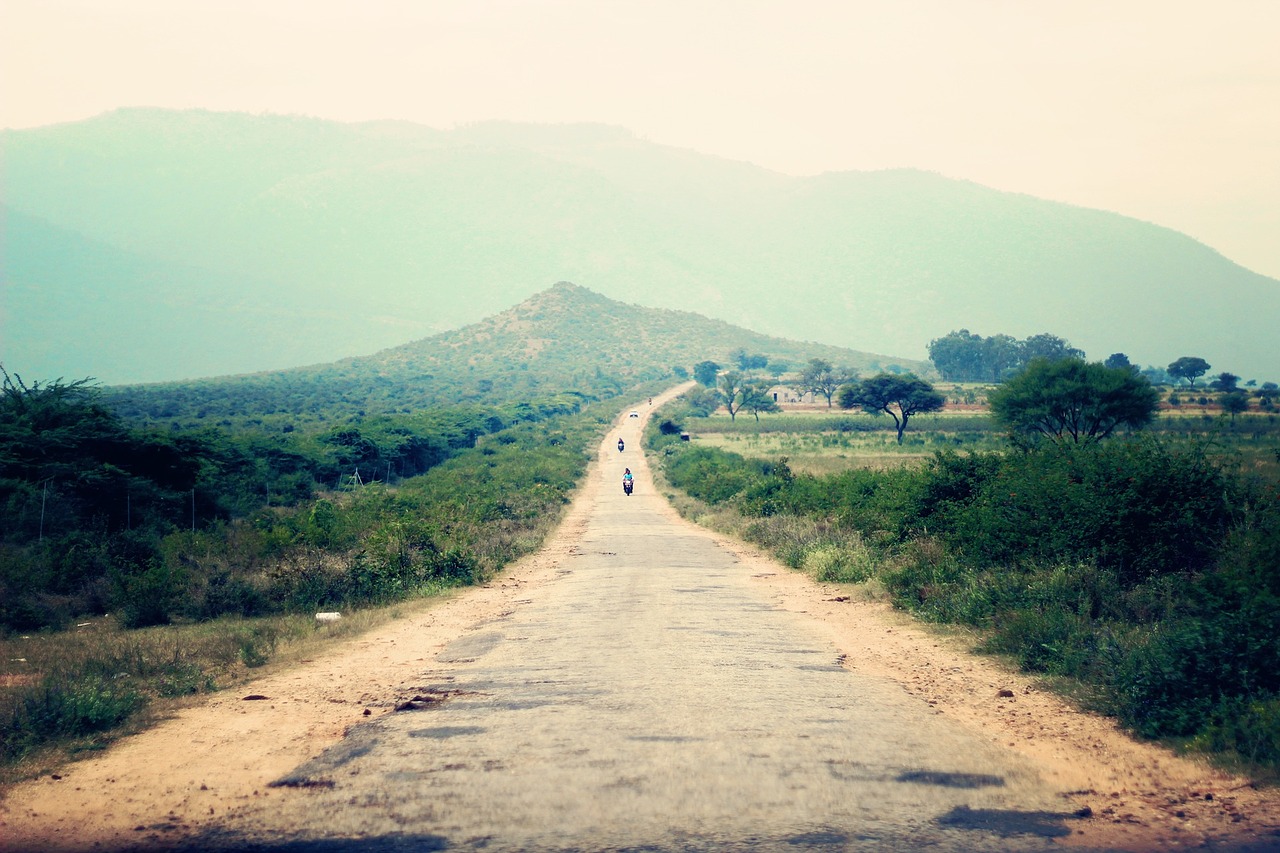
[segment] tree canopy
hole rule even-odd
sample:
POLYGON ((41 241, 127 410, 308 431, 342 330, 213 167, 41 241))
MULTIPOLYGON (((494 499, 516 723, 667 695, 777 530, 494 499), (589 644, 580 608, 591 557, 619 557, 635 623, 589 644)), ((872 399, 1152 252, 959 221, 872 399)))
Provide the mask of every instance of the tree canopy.
POLYGON ((696 381, 709 388, 715 388, 717 376, 720 369, 720 365, 714 361, 704 360, 694 365, 693 370, 693 375, 696 381))
POLYGON ((825 397, 828 404, 831 409, 833 396, 842 384, 850 380, 850 373, 847 369, 834 367, 830 362, 819 358, 811 358, 801 373, 801 384, 802 390, 825 397))
POLYGON ((1214 390, 1225 392, 1233 392, 1238 390, 1238 384, 1241 377, 1229 372, 1222 372, 1212 381, 1211 386, 1214 390))
POLYGON ((1199 357, 1184 356, 1171 363, 1167 368, 1168 374, 1176 379, 1186 380, 1190 386, 1194 388, 1196 379, 1206 373, 1212 367, 1207 361, 1199 357))
POLYGON ((743 406, 745 388, 742 374, 737 371, 728 371, 719 377, 718 390, 723 404, 730 415, 731 421, 736 419, 736 414, 743 406))
POLYGON ((849 409, 859 406, 865 411, 875 414, 888 413, 894 420, 897 431, 897 442, 901 444, 910 417, 916 414, 941 410, 945 402, 945 397, 933 389, 932 385, 912 374, 897 375, 882 373, 865 380, 843 386, 840 391, 839 403, 842 408, 849 409))
POLYGON ((931 360, 944 378, 950 381, 982 381, 999 382, 1007 375, 1024 367, 1035 358, 1057 359, 1066 357, 1083 358, 1084 353, 1059 336, 1047 333, 1036 334, 1020 341, 1007 334, 1001 334, 985 337, 961 329, 930 342, 928 349, 931 360))
POLYGON ((741 408, 751 412, 758 423, 760 413, 774 413, 782 411, 766 384, 760 383, 748 383, 743 390, 741 408))
POLYGON ((1008 380, 988 397, 992 414, 1008 431, 1015 444, 1028 446, 1042 439, 1057 443, 1083 444, 1098 441, 1110 435, 1119 427, 1141 428, 1154 418, 1159 395, 1147 380, 1126 368, 1109 368, 1100 363, 1089 363, 1076 358, 1048 359, 1034 359, 1021 373, 1008 380))

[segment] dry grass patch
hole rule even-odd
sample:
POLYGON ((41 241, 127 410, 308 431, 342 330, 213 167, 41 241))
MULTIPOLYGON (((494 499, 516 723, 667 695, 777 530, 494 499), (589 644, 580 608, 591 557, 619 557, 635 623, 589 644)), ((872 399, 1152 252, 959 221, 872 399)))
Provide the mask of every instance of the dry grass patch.
POLYGON ((310 614, 243 619, 221 619, 204 623, 133 630, 121 628, 112 617, 97 617, 68 631, 13 636, 0 640, 0 787, 40 775, 79 755, 99 751, 118 738, 142 730, 204 694, 233 687, 255 677, 315 656, 329 647, 431 604, 429 599, 351 612, 336 622, 320 624, 310 614))

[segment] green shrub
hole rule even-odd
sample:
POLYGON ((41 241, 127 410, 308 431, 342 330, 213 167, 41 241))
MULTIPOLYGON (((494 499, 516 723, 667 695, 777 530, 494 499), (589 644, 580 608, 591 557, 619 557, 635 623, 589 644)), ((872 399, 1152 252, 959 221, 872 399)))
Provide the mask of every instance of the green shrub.
POLYGON ((865 546, 853 548, 824 545, 809 551, 804 557, 803 568, 819 582, 846 583, 862 583, 871 578, 875 569, 875 561, 865 546))
POLYGON ((93 676, 73 678, 57 676, 47 678, 37 688, 27 691, 13 708, 7 719, 0 720, 0 755, 9 760, 17 758, 48 741, 99 733, 120 724, 145 703, 143 697, 126 685, 104 676, 93 676))
POLYGON ((1240 698, 1224 700, 1215 710, 1212 721, 1191 741, 1190 746, 1205 752, 1228 753, 1249 764, 1268 769, 1273 779, 1280 775, 1280 696, 1253 701, 1240 698))
POLYGON ((713 505, 724 502, 743 492, 760 474, 759 463, 754 463, 737 454, 707 448, 689 447, 669 458, 666 468, 667 477, 673 485, 684 490, 694 497, 713 505))
POLYGON ((1051 448, 980 461, 938 463, 925 470, 925 487, 913 526, 927 524, 956 551, 979 563, 992 565, 1031 560, 1050 562, 1065 560, 1093 561, 1115 572, 1126 587, 1160 574, 1201 571, 1212 563, 1217 549, 1238 515, 1238 489, 1229 475, 1199 447, 1177 450, 1154 441, 1119 441, 1082 447, 1051 448))
POLYGON ((120 566, 113 573, 112 580, 115 587, 114 597, 121 623, 125 626, 134 628, 165 624, 169 622, 185 590, 185 578, 184 573, 153 557, 142 567, 120 566))

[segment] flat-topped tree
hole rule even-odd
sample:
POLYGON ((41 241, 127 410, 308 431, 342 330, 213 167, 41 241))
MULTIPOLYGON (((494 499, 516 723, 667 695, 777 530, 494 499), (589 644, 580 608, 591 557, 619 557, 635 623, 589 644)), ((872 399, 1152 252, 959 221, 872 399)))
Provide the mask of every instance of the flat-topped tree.
POLYGON ((1199 357, 1182 357, 1168 365, 1167 372, 1176 379, 1185 379, 1193 389, 1196 379, 1206 373, 1212 367, 1207 361, 1199 357))
POLYGON ((942 410, 946 397, 934 390, 932 385, 912 374, 897 375, 882 373, 863 381, 846 385, 840 389, 839 403, 842 408, 849 409, 859 406, 865 411, 872 414, 887 413, 894 419, 897 432, 897 442, 901 445, 910 416, 917 414, 942 410))

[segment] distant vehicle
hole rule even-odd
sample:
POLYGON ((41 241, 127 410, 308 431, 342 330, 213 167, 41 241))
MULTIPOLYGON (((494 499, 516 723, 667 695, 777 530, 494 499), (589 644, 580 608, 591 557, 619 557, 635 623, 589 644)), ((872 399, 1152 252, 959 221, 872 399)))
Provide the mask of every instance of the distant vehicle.
POLYGON ((629 413, 629 417, 633 418, 637 418, 640 416, 639 415, 638 411, 632 411, 629 413))

